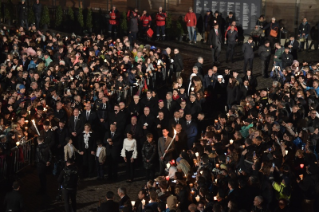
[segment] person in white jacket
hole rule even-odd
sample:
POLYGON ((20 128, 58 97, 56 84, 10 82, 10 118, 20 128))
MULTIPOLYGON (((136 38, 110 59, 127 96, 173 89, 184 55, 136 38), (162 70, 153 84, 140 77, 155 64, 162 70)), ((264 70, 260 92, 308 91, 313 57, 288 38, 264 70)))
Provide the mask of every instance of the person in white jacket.
POLYGON ((134 177, 134 162, 137 157, 137 143, 135 139, 133 138, 133 134, 131 131, 127 133, 127 138, 124 139, 123 143, 123 147, 121 153, 121 157, 123 157, 126 164, 127 170, 127 174, 128 178, 127 182, 132 182, 134 177))

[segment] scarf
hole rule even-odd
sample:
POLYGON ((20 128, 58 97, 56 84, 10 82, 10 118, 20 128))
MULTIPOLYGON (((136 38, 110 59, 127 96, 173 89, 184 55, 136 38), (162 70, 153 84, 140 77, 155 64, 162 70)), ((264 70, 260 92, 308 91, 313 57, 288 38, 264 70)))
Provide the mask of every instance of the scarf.
POLYGON ((178 94, 177 96, 173 97, 175 96, 171 97, 174 99, 172 100, 178 100, 180 98, 178 94))
POLYGON ((88 143, 90 135, 91 132, 87 133, 85 131, 83 132, 84 134, 83 135, 84 137, 85 149, 88 149, 89 147, 89 143, 88 143))

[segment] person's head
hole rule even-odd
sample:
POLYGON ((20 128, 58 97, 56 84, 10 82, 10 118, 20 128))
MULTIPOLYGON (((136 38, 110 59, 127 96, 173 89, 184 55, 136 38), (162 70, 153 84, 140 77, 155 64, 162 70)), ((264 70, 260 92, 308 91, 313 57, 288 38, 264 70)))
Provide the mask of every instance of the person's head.
POLYGON ((120 109, 119 105, 114 105, 114 109, 115 113, 117 113, 121 110, 120 109))
POLYGON ((79 115, 79 111, 76 107, 73 112, 73 115, 76 117, 80 116, 79 115))
POLYGON ((113 200, 114 196, 114 193, 112 191, 108 191, 106 194, 106 199, 109 200, 113 200))
POLYGON ((177 109, 174 113, 174 118, 179 119, 180 117, 180 113, 177 109))
POLYGON ((151 91, 147 91, 146 96, 148 97, 146 98, 151 98, 152 96, 152 92, 151 91))
POLYGON ((150 114, 150 108, 149 107, 145 107, 144 110, 144 115, 147 116, 150 114))
POLYGON ((275 23, 276 19, 274 16, 272 19, 272 23, 275 23))
POLYGON ((262 205, 263 201, 263 197, 261 196, 257 196, 255 197, 253 202, 254 206, 259 207, 262 205))
POLYGON ((248 43, 252 43, 253 42, 253 38, 251 37, 248 38, 248 43))
POLYGON ((91 125, 87 123, 87 124, 84 125, 84 131, 89 132, 91 129, 91 125))
POLYGON ((13 184, 12 188, 17 191, 18 190, 20 189, 20 183, 18 181, 14 181, 16 182, 13 182, 13 184))
POLYGON ((307 22, 307 18, 303 18, 303 23, 306 23, 307 22))
POLYGON ((290 37, 290 41, 296 40, 295 39, 293 35, 291 36, 290 37))
POLYGON ((190 95, 190 100, 192 103, 195 102, 196 98, 197 97, 193 94, 190 95))
POLYGON ((160 120, 164 119, 164 112, 163 111, 159 111, 158 113, 158 117, 160 120))
POLYGON ((114 124, 110 124, 110 130, 111 132, 115 132, 116 130, 116 125, 114 124))
POLYGON ((163 137, 167 137, 169 132, 165 127, 163 130, 162 128, 162 131, 163 137))
POLYGON ((126 188, 122 187, 119 187, 118 190, 118 196, 121 197, 125 196, 126 194, 126 188))
POLYGON ((163 9, 161 8, 163 7, 159 7, 159 12, 161 13, 163 9))
POLYGON ((147 194, 145 189, 141 189, 138 194, 138 199, 142 200, 146 197, 146 193, 147 194))
POLYGON ((219 25, 218 24, 214 24, 214 28, 216 31, 219 27, 219 25))
POLYGON ((187 122, 188 121, 191 121, 192 119, 192 115, 190 114, 186 114, 185 118, 187 122))
POLYGON ((231 29, 230 27, 231 31, 233 31, 235 30, 235 26, 233 25, 231 25, 231 29))
POLYGON ((230 17, 228 18, 232 18, 233 16, 233 12, 229 12, 228 16, 230 17))
POLYGON ((167 92, 166 96, 166 100, 171 100, 172 98, 172 92, 167 92))
POLYGON ((147 135, 146 134, 147 142, 151 143, 153 140, 153 134, 149 133, 147 135))
POLYGON ((203 113, 199 113, 197 117, 197 119, 201 121, 204 120, 205 116, 205 114, 203 113))
POLYGON ((132 139, 133 137, 133 133, 134 132, 131 131, 127 132, 127 137, 128 139, 132 139))

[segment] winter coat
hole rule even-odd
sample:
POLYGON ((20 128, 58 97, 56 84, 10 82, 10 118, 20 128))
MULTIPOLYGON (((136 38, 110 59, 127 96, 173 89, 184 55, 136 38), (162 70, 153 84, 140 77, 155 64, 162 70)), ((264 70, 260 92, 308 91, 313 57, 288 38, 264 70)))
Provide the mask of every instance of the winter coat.
POLYGON ((153 167, 157 149, 156 150, 156 145, 154 141, 150 143, 146 141, 143 146, 142 149, 142 154, 144 166, 145 169, 149 169, 153 167), (149 162, 146 161, 149 160, 149 162))
POLYGON ((185 21, 187 26, 193 27, 197 25, 197 21, 196 14, 193 12, 189 12, 185 15, 184 20, 185 21))

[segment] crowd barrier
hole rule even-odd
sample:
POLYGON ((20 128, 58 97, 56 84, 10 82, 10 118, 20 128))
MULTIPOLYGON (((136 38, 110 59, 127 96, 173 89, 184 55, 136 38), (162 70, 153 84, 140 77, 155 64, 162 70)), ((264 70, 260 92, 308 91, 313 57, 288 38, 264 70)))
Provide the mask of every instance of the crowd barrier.
POLYGON ((34 155, 35 147, 34 143, 35 141, 35 137, 27 140, 25 138, 21 138, 17 143, 16 141, 16 146, 10 150, 11 151, 6 154, 4 154, 0 155, 0 180, 4 180, 5 179, 9 176, 13 174, 15 174, 19 172, 23 169, 30 165, 34 162, 34 155))

